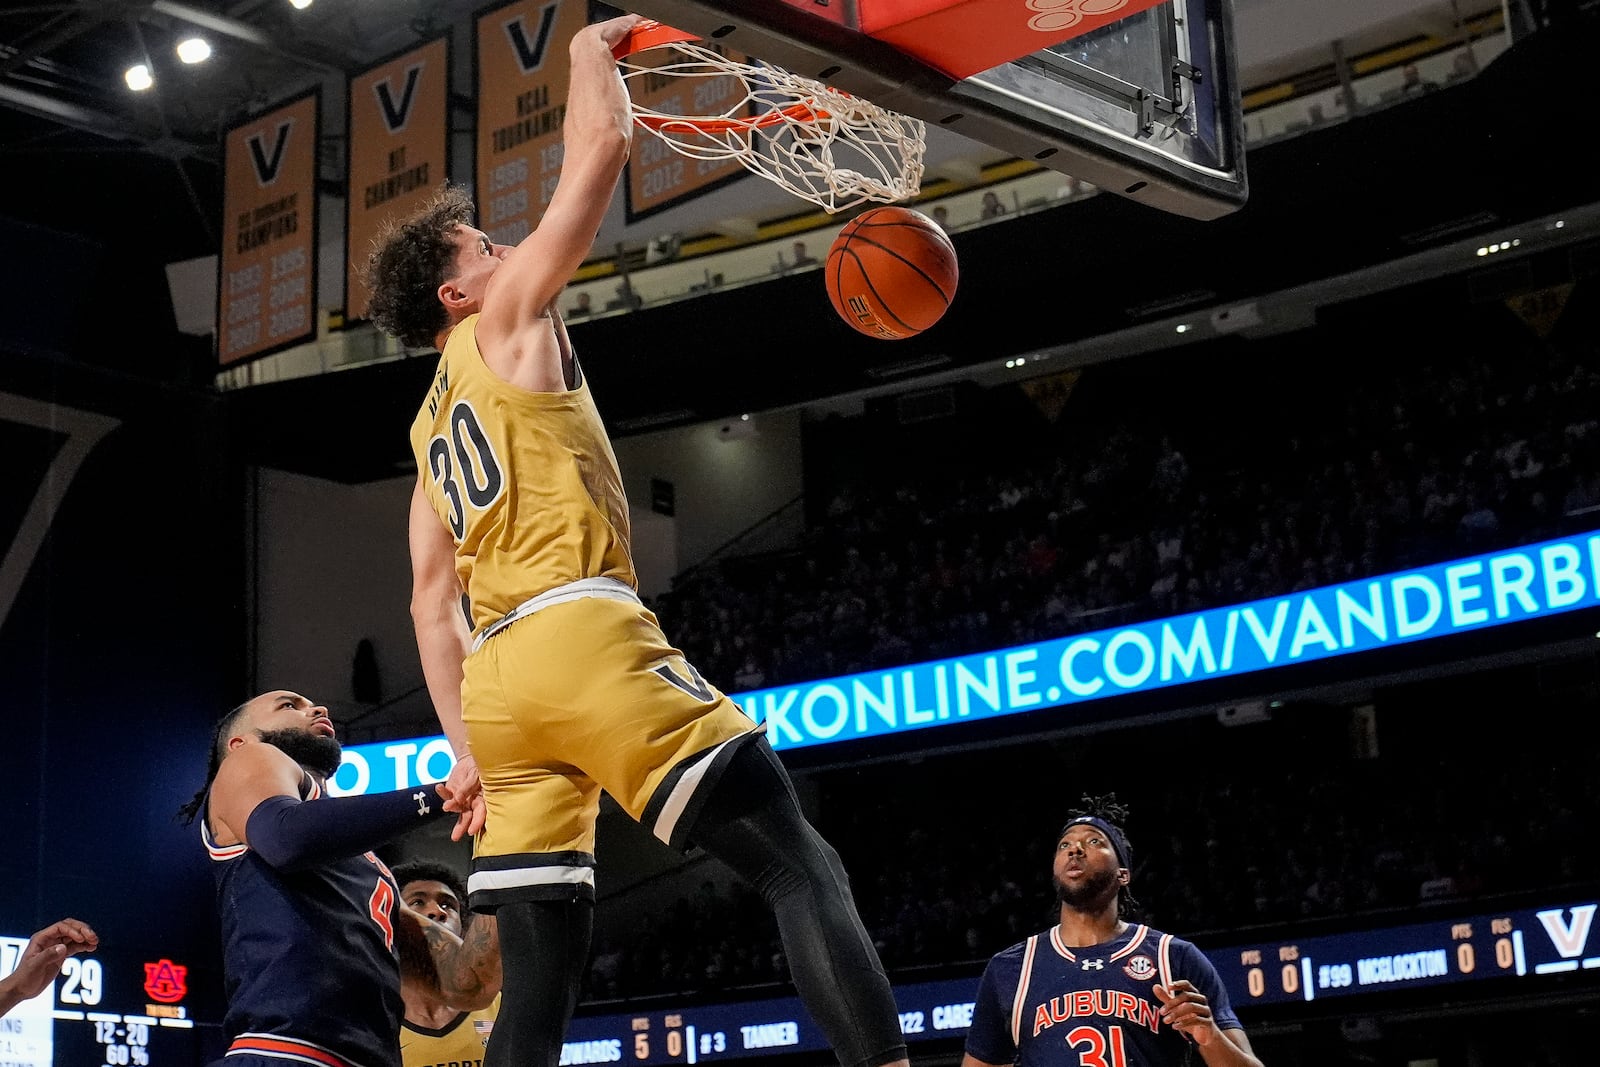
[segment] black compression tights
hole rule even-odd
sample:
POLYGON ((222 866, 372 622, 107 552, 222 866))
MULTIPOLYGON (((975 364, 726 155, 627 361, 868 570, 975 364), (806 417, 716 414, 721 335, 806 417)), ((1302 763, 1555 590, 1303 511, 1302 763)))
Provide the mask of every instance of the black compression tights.
POLYGON ((590 900, 524 902, 503 905, 496 910, 501 948, 503 981, 501 1004, 487 1047, 483 1067, 558 1067, 564 1033, 574 1011, 590 950, 594 905, 590 900))
MULTIPOLYGON (((693 828, 694 841, 754 887, 773 908, 796 987, 844 1067, 875 1067, 906 1057, 891 989, 869 938, 860 921, 838 855, 805 820, 786 772, 763 738, 746 744, 730 761, 693 828)), ((581 900, 511 903, 497 909, 503 968, 502 1003, 487 1049, 483 1067, 556 1067, 565 1031, 574 1010, 592 939, 593 903, 581 900)))
POLYGON ((693 840, 755 888, 773 909, 796 988, 844 1067, 876 1067, 906 1057, 892 991, 871 941, 860 920, 838 854, 804 818, 790 780, 764 738, 746 744, 731 760, 693 827, 693 840))

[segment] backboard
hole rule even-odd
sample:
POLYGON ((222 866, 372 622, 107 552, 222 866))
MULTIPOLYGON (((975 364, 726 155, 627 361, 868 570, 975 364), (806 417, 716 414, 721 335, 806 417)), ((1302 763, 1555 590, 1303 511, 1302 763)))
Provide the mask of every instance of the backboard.
POLYGON ((1247 197, 1242 119, 1234 56, 1231 0, 984 0, 631 0, 628 9, 945 129, 1163 211, 1198 219, 1218 218, 1242 206, 1247 197), (970 73, 967 68, 994 59, 999 14, 1009 14, 1044 31, 1000 49, 1017 56, 970 73), (1055 42, 1030 53, 1018 52, 1042 39, 1055 42))

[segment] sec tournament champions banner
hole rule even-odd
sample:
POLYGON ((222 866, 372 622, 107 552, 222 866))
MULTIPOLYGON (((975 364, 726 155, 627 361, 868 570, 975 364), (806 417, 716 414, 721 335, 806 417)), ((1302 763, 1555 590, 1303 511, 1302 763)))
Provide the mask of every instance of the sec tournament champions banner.
POLYGON ((477 96, 476 174, 479 223, 495 243, 516 244, 536 226, 550 201, 559 177, 563 155, 562 131, 570 73, 568 46, 573 36, 587 24, 588 0, 525 0, 479 14, 475 22, 478 79, 477 96))
POLYGON ((224 215, 218 291, 218 361, 225 365, 261 356, 315 338, 317 193, 316 179, 320 121, 320 94, 315 91, 233 128, 226 137, 224 152, 224 215))
MULTIPOLYGON (((627 222, 632 223, 749 173, 737 160, 693 160, 672 149, 659 137, 641 128, 636 129, 625 182, 627 222)), ((630 94, 636 102, 660 113, 675 115, 721 115, 735 109, 748 94, 743 81, 733 77, 679 77, 653 74, 629 79, 630 94)), ((662 62, 671 62, 673 52, 663 48, 634 58, 644 66, 652 55, 660 54, 662 62)), ((748 56, 718 48, 714 50, 740 62, 749 62, 748 56)))
POLYGON ((450 64, 449 38, 440 38, 373 67, 350 79, 348 97, 350 144, 347 198, 345 324, 364 319, 370 295, 362 280, 362 271, 373 241, 386 221, 407 215, 424 202, 447 177, 450 64))

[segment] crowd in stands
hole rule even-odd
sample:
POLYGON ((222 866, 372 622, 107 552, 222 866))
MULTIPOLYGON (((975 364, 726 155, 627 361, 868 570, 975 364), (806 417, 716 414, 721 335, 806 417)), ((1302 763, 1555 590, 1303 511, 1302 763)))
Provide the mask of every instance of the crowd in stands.
MULTIPOLYGON (((1596 526, 1600 518, 1600 352, 1535 336, 1498 307, 1431 335, 1421 327, 1382 352, 1349 347, 1348 337, 1294 338, 1232 366, 1154 359, 1087 371, 1056 418, 1032 411, 1022 390, 992 389, 965 425, 878 429, 865 417, 808 438, 807 470, 820 486, 806 540, 793 551, 699 568, 653 605, 690 660, 732 692, 989 649, 1331 584, 1596 526)), ((845 857, 863 919, 892 971, 974 963, 1053 921, 1048 852, 1063 813, 1083 793, 1116 790, 1133 805, 1138 896, 1152 922, 1205 943, 1249 927, 1383 913, 1600 881, 1600 858, 1578 844, 1600 800, 1595 694, 1535 700, 1521 674, 1499 689, 1471 676, 1414 694, 1388 719, 1382 751, 1351 753, 1346 709, 1280 713, 1269 723, 1233 730, 1173 723, 818 774, 818 825, 845 857), (1527 714, 1544 729, 1473 729, 1473 711, 1527 714)), ((639 907, 629 893, 607 902, 586 997, 589 1001, 780 982, 786 974, 776 930, 762 902, 737 882, 713 877, 670 905, 639 907)))
MULTIPOLYGON (((1349 708, 1291 704, 1264 722, 1233 728, 1209 718, 1048 740, 816 773, 817 826, 841 853, 863 921, 897 979, 978 965, 990 955, 1052 924, 1057 911, 1048 874, 1056 832, 1083 793, 1115 792, 1131 809, 1128 831, 1134 852, 1133 892, 1145 921, 1213 949, 1252 938, 1244 930, 1365 917, 1378 924, 1406 924, 1439 910, 1540 894, 1543 906, 1576 890, 1600 890, 1600 859, 1585 829, 1600 806, 1600 702, 1592 688, 1585 695, 1537 694, 1533 668, 1466 674, 1382 695, 1373 735, 1353 743, 1349 708), (1539 726, 1511 726, 1492 717, 1510 707, 1539 726)), ((710 870, 697 889, 664 905, 641 906, 629 893, 599 904, 614 915, 597 946, 587 996, 594 999, 723 990, 787 978, 776 928, 762 901, 744 885, 710 870)))
MULTIPOLYGON (((968 461, 944 454, 917 468, 915 438, 893 426, 876 439, 861 426, 839 435, 853 479, 829 488, 803 543, 792 552, 718 562, 687 574, 653 606, 675 640, 705 676, 736 692, 984 650, 1327 585, 1547 537, 1600 518, 1600 363, 1539 341, 1516 323, 1500 322, 1499 348, 1442 345, 1424 357, 1364 365, 1325 353, 1275 352, 1326 364, 1311 390, 1303 374, 1187 365, 1111 367, 1088 371, 1058 418, 1001 463, 977 446, 968 461), (1250 388, 1230 389, 1234 372, 1257 379, 1250 388)), ((1030 415, 1019 391, 990 390, 970 423, 936 429, 947 440, 1016 439, 1030 415)))

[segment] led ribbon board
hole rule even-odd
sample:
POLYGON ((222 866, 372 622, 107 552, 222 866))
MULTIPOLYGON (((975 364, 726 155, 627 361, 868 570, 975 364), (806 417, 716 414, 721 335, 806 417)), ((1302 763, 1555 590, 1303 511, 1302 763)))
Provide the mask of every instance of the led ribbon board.
MULTIPOLYGON (((764 722, 775 749, 793 749, 1037 711, 1420 642, 1600 605, 1600 532, 1591 532, 1371 578, 1236 605, 994 651, 730 695, 755 721, 764 722)), ((452 755, 441 737, 348 747, 332 793, 370 792, 441 780, 448 774, 452 755)))

